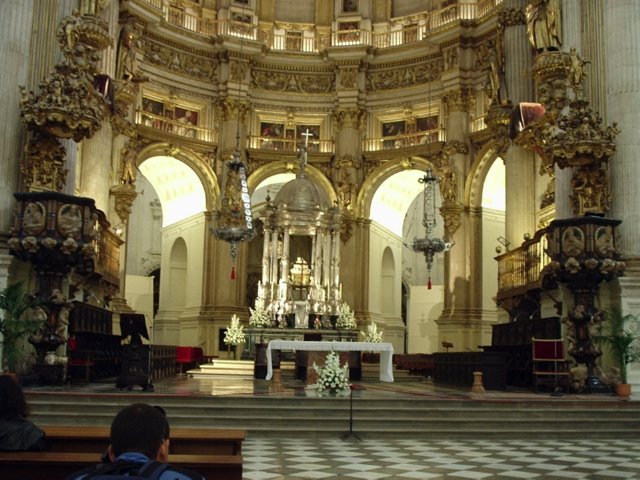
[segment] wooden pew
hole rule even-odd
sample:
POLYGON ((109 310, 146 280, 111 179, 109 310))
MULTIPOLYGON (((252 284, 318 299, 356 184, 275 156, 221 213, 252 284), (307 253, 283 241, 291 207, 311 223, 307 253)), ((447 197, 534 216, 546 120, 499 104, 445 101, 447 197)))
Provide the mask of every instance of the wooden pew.
MULTIPOLYGON (((177 427, 172 427, 170 433, 170 453, 184 455, 242 455, 242 444, 246 435, 245 430, 238 429, 185 428, 177 427)), ((105 451, 109 443, 110 427, 102 426, 46 426, 42 428, 46 435, 46 451, 59 452, 99 453, 105 451)))
MULTIPOLYGON (((67 476, 90 465, 100 463, 99 454, 93 453, 61 452, 0 452, 0 477, 4 480, 65 480, 67 476)), ((191 469, 200 473, 207 479, 226 480, 242 480, 242 455, 183 455, 171 454, 168 460, 171 464, 191 469)))

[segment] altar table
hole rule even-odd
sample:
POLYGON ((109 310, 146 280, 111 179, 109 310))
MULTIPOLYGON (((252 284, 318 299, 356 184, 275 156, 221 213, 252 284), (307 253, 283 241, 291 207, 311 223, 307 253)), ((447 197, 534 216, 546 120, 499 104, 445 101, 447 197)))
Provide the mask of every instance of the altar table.
POLYGON ((271 340, 268 345, 267 352, 267 372, 266 379, 271 380, 273 373, 271 350, 294 350, 317 351, 367 351, 380 353, 380 381, 389 382, 394 382, 392 360, 394 351, 391 343, 384 342, 380 343, 364 342, 337 342, 315 341, 297 341, 271 340))

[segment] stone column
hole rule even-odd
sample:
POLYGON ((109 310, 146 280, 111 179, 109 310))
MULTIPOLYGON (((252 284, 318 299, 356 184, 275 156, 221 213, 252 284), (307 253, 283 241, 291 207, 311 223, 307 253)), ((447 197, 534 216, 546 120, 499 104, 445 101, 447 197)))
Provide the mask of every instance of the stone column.
MULTIPOLYGON (((640 225, 638 221, 638 207, 640 203, 640 191, 637 184, 637 179, 640 174, 638 163, 638 152, 640 148, 640 139, 637 134, 637 127, 640 122, 640 64, 637 60, 637 46, 640 42, 640 3, 632 0, 621 1, 607 0, 604 6, 604 21, 606 35, 603 55, 605 59, 608 110, 605 116, 605 124, 619 122, 621 131, 617 138, 617 151, 610 163, 610 184, 613 197, 611 216, 623 221, 617 230, 620 236, 620 249, 627 266, 624 277, 618 279, 623 312, 638 314, 637 306, 640 301, 640 225)), ((640 382, 640 368, 637 363, 629 365, 628 379, 635 389, 640 382)))
MULTIPOLYGON (((22 146, 25 135, 25 130, 20 121, 19 85, 27 85, 34 89, 41 78, 28 83, 30 63, 30 41, 32 22, 35 20, 46 21, 36 16, 34 1, 14 1, 3 3, 2 9, 3 13, 0 17, 0 40, 4 48, 0 49, 0 59, 4 68, 0 69, 0 101, 3 107, 3 112, 0 116, 0 177, 0 204, 6 207, 0 209, 0 235, 6 235, 12 223, 12 207, 15 203, 13 193, 19 190, 19 163, 22 153, 22 146)), ((43 28, 43 36, 54 27, 49 24, 49 30, 43 28)), ((0 272, 1 282, 6 272, 0 272)))
POLYGON ((627 274, 640 277, 640 224, 637 211, 640 204, 640 191, 637 184, 637 179, 640 174, 638 163, 638 152, 640 148, 640 139, 637 134, 637 127, 640 123, 640 62, 629 60, 638 58, 637 47, 640 43, 640 2, 606 0, 605 23, 607 35, 605 45, 606 68, 608 92, 608 102, 607 123, 619 122, 621 131, 617 138, 617 152, 610 163, 611 187, 613 197, 611 214, 613 218, 621 219, 622 223, 619 228, 621 251, 625 253, 625 260, 627 264, 627 274))
MULTIPOLYGON (((518 246, 522 243, 525 232, 533 235, 536 229, 535 218, 536 207, 535 200, 535 186, 538 176, 533 153, 517 145, 512 145, 504 156, 505 166, 506 199, 505 234, 512 247, 518 246)), ((524 11, 526 0, 506 0, 504 4, 501 20, 504 32, 505 77, 509 98, 514 106, 521 102, 534 100, 533 85, 531 79, 531 46, 528 41, 524 11)))

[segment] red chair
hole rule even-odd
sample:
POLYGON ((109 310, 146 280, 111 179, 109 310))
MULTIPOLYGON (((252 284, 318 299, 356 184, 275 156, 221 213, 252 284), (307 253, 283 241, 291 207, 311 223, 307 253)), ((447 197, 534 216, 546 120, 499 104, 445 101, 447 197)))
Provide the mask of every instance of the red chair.
POLYGON ((564 344, 562 339, 538 339, 534 337, 532 340, 532 358, 534 391, 537 392, 540 385, 544 385, 552 387, 555 392, 562 387, 568 394, 570 387, 570 380, 569 363, 564 354, 564 344))
POLYGON ((187 370, 190 368, 194 368, 198 366, 202 363, 203 359, 203 353, 202 348, 198 347, 194 347, 178 346, 176 349, 176 362, 180 368, 179 373, 183 375, 183 368, 186 364, 188 366, 187 370))

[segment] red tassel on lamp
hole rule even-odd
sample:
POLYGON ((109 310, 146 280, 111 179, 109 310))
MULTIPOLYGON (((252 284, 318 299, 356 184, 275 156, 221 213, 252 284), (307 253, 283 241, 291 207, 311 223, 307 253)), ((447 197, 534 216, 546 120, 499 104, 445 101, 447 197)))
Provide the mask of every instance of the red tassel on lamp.
POLYGON ((432 288, 432 284, 431 277, 428 278, 427 286, 428 290, 431 290, 432 288))
POLYGON ((236 275, 235 268, 233 265, 231 272, 231 280, 235 280, 236 279, 236 275))

